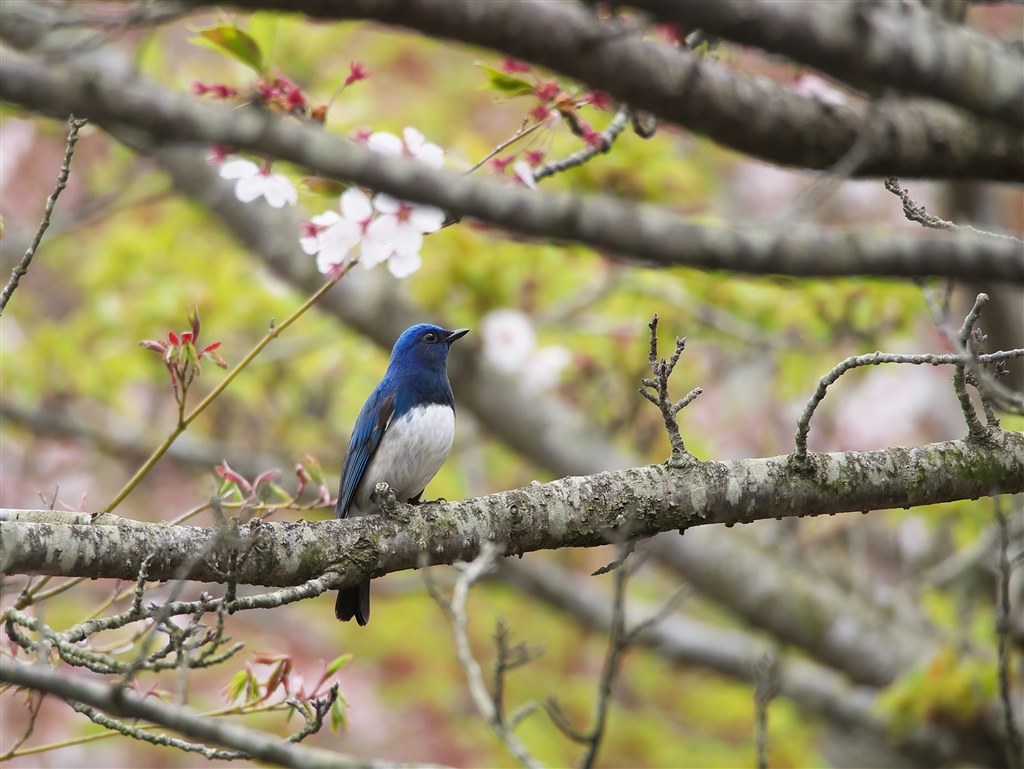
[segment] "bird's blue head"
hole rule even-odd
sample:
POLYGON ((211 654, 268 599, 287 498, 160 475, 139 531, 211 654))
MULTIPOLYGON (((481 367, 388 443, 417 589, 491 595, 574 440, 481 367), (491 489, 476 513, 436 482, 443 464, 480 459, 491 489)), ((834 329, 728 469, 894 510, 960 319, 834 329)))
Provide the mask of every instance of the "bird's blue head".
POLYGON ((469 332, 469 328, 450 331, 432 324, 417 324, 404 331, 393 346, 389 368, 415 369, 434 368, 443 371, 446 367, 450 345, 469 332))

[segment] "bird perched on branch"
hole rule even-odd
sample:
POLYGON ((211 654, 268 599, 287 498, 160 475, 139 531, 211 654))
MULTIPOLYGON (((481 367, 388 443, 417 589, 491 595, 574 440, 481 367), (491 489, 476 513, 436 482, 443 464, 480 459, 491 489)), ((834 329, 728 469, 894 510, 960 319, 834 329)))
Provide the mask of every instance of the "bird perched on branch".
MULTIPOLYGON (((439 470, 449 453, 453 442, 455 421, 454 400, 446 370, 450 345, 468 333, 469 329, 449 330, 431 324, 417 324, 404 331, 394 345, 387 371, 364 405, 356 421, 342 471, 336 513, 339 518, 377 513, 377 506, 371 498, 378 483, 386 482, 399 500, 417 503, 427 484, 439 470)), ((370 615, 370 579, 356 586, 340 590, 336 602, 336 617, 344 621, 355 618, 359 625, 366 625, 370 615)))

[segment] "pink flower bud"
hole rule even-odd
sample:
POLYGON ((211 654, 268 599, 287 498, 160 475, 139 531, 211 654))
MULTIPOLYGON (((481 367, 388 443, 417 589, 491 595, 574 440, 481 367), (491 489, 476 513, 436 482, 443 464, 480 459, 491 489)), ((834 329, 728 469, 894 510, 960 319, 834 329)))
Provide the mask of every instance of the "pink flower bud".
POLYGON ((526 72, 530 70, 530 66, 523 62, 517 60, 508 56, 505 56, 500 65, 501 70, 508 73, 526 72))
POLYGON ((370 75, 365 65, 361 62, 352 62, 350 65, 350 72, 345 81, 345 86, 348 86, 356 82, 367 79, 370 75))

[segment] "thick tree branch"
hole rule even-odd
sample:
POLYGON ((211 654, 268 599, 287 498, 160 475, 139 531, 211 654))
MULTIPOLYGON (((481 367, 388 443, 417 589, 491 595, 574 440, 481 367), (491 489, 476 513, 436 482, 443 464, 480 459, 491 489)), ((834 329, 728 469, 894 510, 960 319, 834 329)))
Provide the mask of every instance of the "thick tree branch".
MULTIPOLYGON (((1011 241, 959 233, 945 237, 926 238, 891 233, 843 232, 815 229, 774 232, 766 230, 734 230, 690 224, 663 209, 607 197, 541 193, 482 178, 460 176, 401 159, 385 157, 309 125, 275 115, 258 107, 234 108, 199 102, 136 77, 114 75, 101 65, 81 61, 73 68, 45 64, 42 60, 11 55, 0 70, 0 99, 49 114, 81 113, 109 130, 140 129, 157 141, 218 144, 252 150, 297 163, 325 177, 357 183, 407 199, 440 206, 454 215, 475 217, 525 234, 560 240, 574 240, 648 264, 730 270, 757 274, 930 276, 937 275, 1024 283, 1024 246, 1011 241)), ((0 21, 7 12, 0 6, 0 21)))
POLYGON ((933 97, 1004 122, 1019 129, 1024 128, 1024 58, 1021 51, 975 30, 943 19, 919 6, 848 2, 796 3, 783 0, 721 0, 666 3, 658 0, 630 0, 627 4, 647 11, 660 20, 681 23, 739 43, 758 46, 812 66, 839 79, 857 85, 892 88, 933 97))
MULTIPOLYGON (((485 540, 503 543, 508 553, 603 544, 616 536, 641 537, 694 526, 920 505, 1024 491, 1024 435, 991 430, 985 441, 952 441, 905 449, 808 455, 809 467, 795 465, 791 456, 702 463, 680 470, 662 464, 561 480, 457 502, 398 507, 398 514, 341 521, 245 524, 193 567, 192 580, 221 582, 236 553, 245 550, 235 572, 237 584, 295 585, 334 570, 339 585, 352 585, 366 577, 422 566, 424 552, 432 564, 475 558, 485 540)), ((150 524, 126 526, 71 525, 45 522, 47 512, 8 514, 0 526, 0 563, 3 573, 134 579, 145 555, 153 554, 148 571, 150 579, 173 579, 181 566, 205 551, 218 530, 150 524)))
MULTIPOLYGON (((778 164, 828 170, 849 152, 869 111, 866 105, 831 105, 797 94, 768 79, 744 76, 717 62, 701 60, 668 44, 644 39, 641 30, 603 21, 579 3, 533 0, 363 0, 235 0, 228 4, 251 10, 273 9, 335 19, 370 19, 497 50, 559 71, 621 100, 737 150, 778 164)), ((880 136, 856 171, 857 175, 959 176, 1008 180, 1024 178, 1024 140, 1017 131, 998 123, 972 120, 970 116, 935 102, 887 106, 871 116, 880 136)), ((204 0, 189 0, 196 7, 207 5, 204 0)))

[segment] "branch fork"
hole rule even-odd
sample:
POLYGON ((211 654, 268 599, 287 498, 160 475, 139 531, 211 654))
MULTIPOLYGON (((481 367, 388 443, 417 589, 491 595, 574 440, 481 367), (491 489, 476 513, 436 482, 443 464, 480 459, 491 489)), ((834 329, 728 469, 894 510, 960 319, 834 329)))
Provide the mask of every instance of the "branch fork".
POLYGON ((678 427, 676 415, 704 391, 700 387, 694 388, 683 398, 673 403, 668 392, 668 381, 685 348, 686 337, 676 338, 674 352, 668 360, 658 357, 658 346, 657 329, 659 318, 656 313, 648 325, 650 332, 650 343, 648 360, 654 378, 643 378, 639 393, 646 399, 658 407, 662 414, 672 449, 672 455, 669 461, 672 466, 682 466, 693 463, 697 460, 686 448, 678 427))

